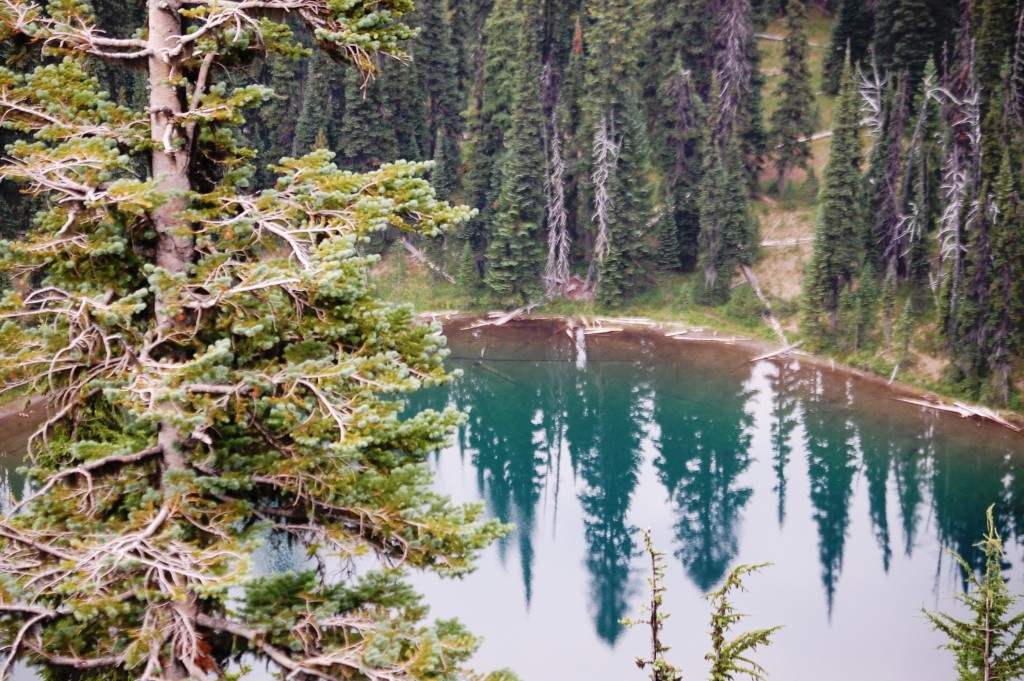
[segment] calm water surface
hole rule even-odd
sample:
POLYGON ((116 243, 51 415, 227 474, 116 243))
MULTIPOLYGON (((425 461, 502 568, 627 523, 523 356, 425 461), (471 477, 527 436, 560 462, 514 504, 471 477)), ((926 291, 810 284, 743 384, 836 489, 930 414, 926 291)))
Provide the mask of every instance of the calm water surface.
MULTIPOLYGON (((942 546, 951 546, 979 564, 973 545, 983 532, 985 507, 995 503, 997 523, 1007 546, 1007 573, 1013 590, 1024 591, 1024 438, 995 427, 984 427, 896 402, 884 387, 790 359, 751 363, 749 350, 628 333, 576 338, 554 321, 461 331, 449 327, 450 367, 464 373, 453 386, 418 396, 411 408, 456 406, 469 414, 452 447, 432 456, 438 487, 459 500, 482 501, 492 515, 516 525, 516 531, 483 554, 478 571, 458 582, 415 576, 436 617, 458 617, 486 639, 474 662, 481 669, 512 668, 526 681, 627 681, 647 678, 631 660, 648 652, 649 632, 622 628, 618 620, 637 613, 645 598, 649 562, 641 553, 640 528, 650 528, 657 546, 668 553, 665 642, 672 646, 669 657, 689 679, 703 678, 709 645, 706 594, 738 563, 774 563, 747 582, 750 591, 736 598, 747 627, 784 624, 774 645, 755 654, 775 680, 953 680, 953 661, 920 613, 921 607, 955 609, 949 598, 961 588, 961 578, 942 546)), ((14 472, 19 446, 23 423, 0 420, 0 450, 11 450, 0 462, 0 477, 15 494, 23 484, 14 472)), ((283 569, 295 563, 287 551, 268 546, 263 569, 283 569)))
POLYGON ((709 610, 703 598, 736 563, 773 563, 748 581, 749 591, 736 599, 749 627, 785 624, 774 645, 755 655, 774 679, 954 679, 953 661, 920 613, 922 607, 956 609, 949 598, 961 588, 961 579, 943 546, 949 546, 980 562, 973 546, 983 532, 985 507, 995 503, 997 522, 1007 546, 1008 574, 1013 590, 1024 591, 1021 566, 1024 531, 1024 437, 900 403, 882 386, 792 360, 750 362, 749 350, 637 334, 613 334, 574 339, 559 322, 462 331, 449 327, 450 365, 464 373, 455 385, 416 402, 415 407, 453 405, 470 413, 453 446, 435 456, 438 486, 459 500, 482 500, 491 514, 518 526, 515 532, 484 555, 477 572, 458 583, 418 577, 436 616, 458 616, 485 639, 476 662, 481 669, 512 667, 527 681, 554 679, 617 681, 647 678, 633 663, 633 655, 648 654, 649 631, 621 627, 619 619, 636 614, 645 598, 649 561, 641 553, 640 528, 651 528, 656 546, 668 553, 665 642, 673 647, 668 657, 691 679, 704 677, 709 610))

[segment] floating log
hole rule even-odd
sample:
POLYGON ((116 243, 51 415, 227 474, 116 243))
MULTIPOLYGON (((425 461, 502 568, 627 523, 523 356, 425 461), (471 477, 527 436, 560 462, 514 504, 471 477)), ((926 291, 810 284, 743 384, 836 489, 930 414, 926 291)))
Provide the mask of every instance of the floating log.
POLYGON ((679 336, 685 335, 690 333, 690 329, 684 329, 680 330, 664 333, 667 338, 675 338, 679 336))
POLYGON ((593 327, 587 328, 583 330, 584 335, 594 335, 615 332, 621 332, 623 329, 620 327, 603 327, 593 327))

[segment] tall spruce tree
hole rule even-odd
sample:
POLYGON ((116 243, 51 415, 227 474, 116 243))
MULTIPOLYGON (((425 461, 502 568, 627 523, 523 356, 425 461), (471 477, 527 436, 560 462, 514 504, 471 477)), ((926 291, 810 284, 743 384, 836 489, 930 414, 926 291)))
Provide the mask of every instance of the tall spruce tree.
POLYGON ((749 211, 742 155, 738 141, 734 138, 728 144, 724 156, 717 151, 713 140, 708 139, 705 147, 703 177, 700 198, 699 266, 704 281, 697 284, 696 298, 701 304, 715 305, 727 302, 730 297, 732 278, 739 263, 751 263, 757 228, 749 211))
POLYGON ((539 15, 537 0, 520 0, 519 14, 517 63, 511 122, 507 135, 507 148, 500 167, 500 191, 497 197, 494 218, 489 228, 486 282, 493 291, 507 301, 527 302, 541 291, 540 276, 543 266, 541 243, 543 233, 545 197, 543 192, 545 169, 543 138, 544 121, 540 98, 541 76, 541 58, 538 27, 535 22, 539 15))
MULTIPOLYGON (((501 531, 477 506, 458 506, 430 489, 426 453, 442 446, 461 417, 452 411, 402 415, 402 393, 444 382, 442 340, 436 329, 415 322, 411 309, 376 299, 367 272, 373 259, 357 256, 357 241, 392 224, 433 234, 467 219, 469 213, 436 200, 419 163, 385 163, 366 175, 337 169, 326 150, 279 162, 273 190, 251 190, 251 151, 240 145, 243 108, 263 105, 274 93, 260 85, 232 85, 230 69, 273 53, 297 57, 300 50, 285 17, 292 3, 147 2, 146 23, 117 36, 103 35, 84 3, 35 4, 13 0, 0 5, 0 42, 24 38, 44 46, 48 63, 19 72, 0 67, 0 119, 25 137, 8 145, 0 177, 49 202, 24 239, 0 242, 0 270, 40 282, 26 293, 7 293, 0 302, 0 366, 4 389, 45 392, 52 409, 29 444, 29 489, 0 515, 0 670, 22 660, 51 667, 57 678, 226 679, 239 656, 269 665, 276 676, 333 680, 354 678, 457 679, 474 639, 454 622, 423 623, 425 609, 403 578, 402 568, 458 575, 470 569, 473 554, 501 531), (252 550, 268 537, 301 545, 315 561, 332 555, 352 570, 330 571, 298 565, 261 578, 252 574, 252 550), (139 69, 148 76, 148 102, 139 109, 112 102, 88 71, 91 58, 139 69)), ((297 21, 333 57, 370 72, 380 53, 403 56, 401 44, 413 35, 400 19, 409 6, 404 0, 305 1, 297 21)))
POLYGON ((773 150, 776 157, 775 163, 778 174, 776 189, 779 194, 783 193, 786 170, 796 167, 806 168, 811 152, 809 138, 813 133, 816 122, 816 108, 807 61, 806 9, 802 0, 788 0, 786 7, 786 30, 783 55, 783 77, 775 93, 780 99, 779 107, 771 115, 771 137, 773 150))
POLYGON ((644 117, 637 96, 631 93, 626 99, 620 118, 621 133, 610 193, 613 210, 608 253, 600 265, 597 298, 601 303, 610 306, 620 306, 625 298, 644 287, 647 277, 642 263, 649 257, 648 237, 651 230, 652 196, 648 167, 648 150, 644 117))
POLYGON ((832 28, 829 47, 825 57, 822 73, 822 88, 828 94, 838 94, 840 87, 843 65, 848 60, 855 66, 863 64, 872 38, 872 23, 866 0, 839 0, 832 28))
POLYGON ((999 174, 994 188, 995 216, 991 232, 993 277, 989 296, 990 304, 988 325, 991 331, 991 376, 988 395, 1005 405, 1009 404, 1013 386, 1012 370, 1014 359, 1021 349, 1024 330, 1024 213, 1021 209, 1019 192, 1016 188, 1015 176, 1009 153, 1004 153, 999 174))
POLYGON ((340 159, 345 167, 357 170, 367 170, 379 167, 384 162, 396 156, 398 144, 382 84, 376 80, 364 85, 363 75, 350 69, 344 76, 344 94, 345 110, 337 136, 337 145, 340 159))
POLYGON ((820 319, 823 314, 829 319, 828 328, 833 338, 839 330, 840 297, 851 288, 861 257, 860 241, 861 231, 861 158, 859 94, 849 60, 843 70, 840 92, 835 111, 829 157, 824 173, 820 202, 821 206, 816 228, 813 253, 804 277, 804 322, 810 333, 819 334, 822 330, 820 319))
POLYGON ((433 0, 420 4, 413 14, 414 23, 420 32, 417 38, 413 55, 422 95, 425 95, 427 127, 430 137, 426 154, 436 162, 430 179, 441 197, 445 199, 454 187, 460 161, 458 142, 461 138, 463 100, 459 80, 458 52, 448 15, 448 2, 444 0, 433 0))
POLYGON ((333 64, 327 56, 320 51, 316 51, 306 62, 306 71, 300 109, 296 123, 291 153, 296 156, 300 156, 316 148, 315 143, 318 133, 325 133, 333 128, 341 109, 332 99, 332 88, 333 64))

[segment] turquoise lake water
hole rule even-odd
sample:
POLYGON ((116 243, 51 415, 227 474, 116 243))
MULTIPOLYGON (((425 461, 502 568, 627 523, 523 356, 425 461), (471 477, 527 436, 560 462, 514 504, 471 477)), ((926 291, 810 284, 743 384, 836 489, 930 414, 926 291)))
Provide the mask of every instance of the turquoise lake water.
MULTIPOLYGON (((640 528, 650 528, 657 547, 667 553, 664 642, 687 680, 704 678, 709 609, 702 595, 718 586, 729 568, 741 563, 773 563, 747 581, 749 591, 735 598, 740 611, 751 615, 739 629, 782 624, 774 644, 755 653, 773 680, 954 680, 953 660, 921 614, 921 608, 956 610, 950 598, 962 588, 962 578, 943 547, 952 547, 977 564, 985 510, 991 503, 1007 547, 1006 572, 1013 590, 1024 593, 1024 436, 900 403, 886 386, 794 359, 751 362, 752 351, 723 344, 677 341, 639 332, 581 337, 555 321, 460 331, 451 325, 449 367, 463 373, 453 385, 416 396, 409 408, 455 406, 469 413, 452 446, 431 456, 438 487, 459 500, 483 501, 489 513, 517 526, 511 535, 482 554, 477 572, 457 582, 419 575, 412 578, 438 617, 459 617, 485 640, 474 662, 480 670, 511 667, 526 681, 641 681, 647 675, 633 664, 633 656, 648 654, 649 632, 620 626, 620 618, 637 615, 646 595, 649 560, 641 552, 640 528)), ((16 468, 29 421, 0 418, 0 479, 11 494, 22 490, 16 468)), ((266 570, 288 568, 297 558, 269 544, 258 562, 266 570)), ((24 668, 14 678, 33 678, 24 668)))
POLYGON ((516 525, 516 531, 482 557, 479 571, 458 583, 417 578, 437 616, 458 616, 486 639, 476 661, 481 669, 511 667, 527 680, 562 679, 617 681, 646 678, 632 657, 649 653, 649 631, 624 628, 618 620, 638 613, 646 594, 649 560, 641 554, 640 528, 650 528, 657 548, 668 553, 665 642, 673 647, 668 656, 689 679, 704 678, 709 611, 702 595, 718 586, 727 571, 738 563, 773 563, 748 581, 748 592, 737 597, 739 611, 752 614, 744 626, 785 625, 774 645, 755 654, 774 680, 833 679, 954 679, 953 660, 920 612, 922 608, 956 610, 951 598, 963 583, 944 546, 955 548, 976 563, 986 507, 992 503, 1007 547, 1007 575, 1014 590, 1024 591, 1021 566, 1024 531, 1024 437, 900 403, 886 386, 794 360, 751 361, 752 351, 720 344, 677 341, 650 334, 573 335, 559 321, 461 331, 450 326, 450 366, 464 372, 457 384, 416 401, 415 406, 456 406, 470 413, 453 446, 435 456, 438 486, 459 500, 482 500, 491 514, 516 525))

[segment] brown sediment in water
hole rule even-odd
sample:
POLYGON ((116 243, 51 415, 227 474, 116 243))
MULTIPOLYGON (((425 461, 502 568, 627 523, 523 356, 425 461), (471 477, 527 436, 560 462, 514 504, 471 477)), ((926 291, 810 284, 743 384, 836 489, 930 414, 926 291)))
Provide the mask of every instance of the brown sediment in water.
POLYGON ((635 345, 642 339, 659 339, 669 343, 696 347, 713 345, 719 348, 732 348, 748 362, 758 361, 787 362, 795 359, 801 363, 847 376, 872 387, 876 398, 902 403, 900 407, 931 411, 949 417, 955 416, 976 423, 986 423, 1024 435, 1024 416, 943 398, 931 390, 838 363, 833 359, 793 348, 789 350, 776 342, 760 338, 718 334, 717 330, 637 317, 526 315, 510 318, 507 312, 475 313, 447 312, 424 312, 417 315, 422 320, 436 321, 444 325, 446 335, 472 330, 520 328, 531 325, 561 325, 560 329, 571 333, 581 327, 588 338, 621 336, 621 341, 627 345, 635 345))

